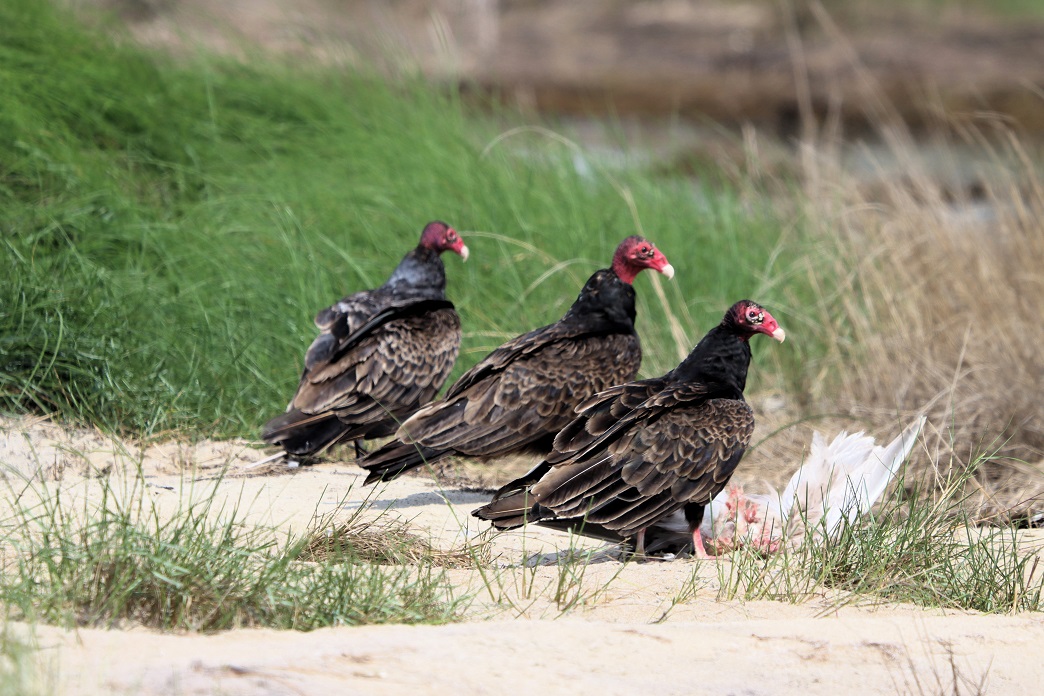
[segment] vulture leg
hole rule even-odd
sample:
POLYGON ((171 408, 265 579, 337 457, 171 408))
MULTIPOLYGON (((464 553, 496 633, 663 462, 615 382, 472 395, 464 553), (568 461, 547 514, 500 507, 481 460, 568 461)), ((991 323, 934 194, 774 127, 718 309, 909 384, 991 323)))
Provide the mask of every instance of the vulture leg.
POLYGON ((637 533, 636 537, 635 556, 645 556, 645 536, 646 528, 642 528, 637 533))
POLYGON ((361 459, 363 457, 367 454, 367 450, 363 446, 361 438, 353 441, 353 443, 357 459, 361 459))
POLYGON ((715 556, 707 553, 699 527, 697 527, 693 532, 693 552, 696 559, 703 560, 711 560, 715 558, 715 556))

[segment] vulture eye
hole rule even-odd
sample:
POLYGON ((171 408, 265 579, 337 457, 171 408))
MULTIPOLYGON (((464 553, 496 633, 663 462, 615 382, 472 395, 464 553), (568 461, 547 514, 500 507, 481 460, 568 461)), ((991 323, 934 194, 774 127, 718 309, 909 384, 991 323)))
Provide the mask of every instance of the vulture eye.
POLYGON ((449 230, 447 234, 447 238, 449 241, 453 241, 457 238, 457 234, 452 230, 453 229, 449 230))
POLYGON ((640 248, 639 252, 641 256, 647 256, 651 254, 649 247, 644 245, 640 248))
POLYGON ((764 317, 764 312, 753 308, 748 308, 746 316, 747 321, 752 324, 762 324, 764 317))

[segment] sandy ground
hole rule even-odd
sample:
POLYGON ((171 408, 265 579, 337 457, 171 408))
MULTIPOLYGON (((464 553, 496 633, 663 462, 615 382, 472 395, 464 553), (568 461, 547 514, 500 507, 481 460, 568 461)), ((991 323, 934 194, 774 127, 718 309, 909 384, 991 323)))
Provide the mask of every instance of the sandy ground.
MULTIPOLYGON (((621 694, 650 690, 665 694, 974 693, 983 682, 989 694, 1031 693, 1044 683, 1044 614, 998 616, 851 600, 820 594, 802 603, 718 601, 719 575, 728 572, 729 560, 622 563, 598 542, 580 542, 575 546, 595 552, 590 563, 571 566, 583 574, 564 595, 580 600, 564 612, 555 597, 563 573, 553 554, 570 546, 569 536, 545 529, 495 536, 491 543, 493 581, 484 583, 474 570, 447 570, 455 586, 474 595, 465 622, 442 626, 372 626, 329 628, 308 633, 241 629, 212 635, 162 634, 147 630, 63 630, 45 626, 10 626, 35 645, 40 672, 56 694, 109 694, 509 693, 519 691, 621 694)), ((398 479, 376 492, 361 487, 361 469, 340 462, 293 469, 282 464, 248 468, 261 454, 248 442, 206 442, 194 446, 169 443, 140 449, 88 432, 69 432, 39 420, 0 421, 0 460, 8 480, 26 478, 60 489, 70 505, 99 491, 101 476, 114 483, 135 479, 139 466, 159 509, 172 509, 188 493, 244 502, 246 519, 300 533, 322 515, 328 522, 348 517, 366 500, 447 550, 484 537, 482 526, 467 514, 488 495, 420 476, 398 479)))

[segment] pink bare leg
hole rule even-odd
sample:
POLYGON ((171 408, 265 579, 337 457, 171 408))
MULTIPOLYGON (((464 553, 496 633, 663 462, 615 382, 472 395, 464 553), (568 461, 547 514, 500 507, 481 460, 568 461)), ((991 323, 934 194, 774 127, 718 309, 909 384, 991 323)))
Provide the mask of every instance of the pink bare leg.
POLYGON ((707 552, 699 528, 696 528, 693 532, 694 555, 697 559, 704 560, 711 560, 716 557, 707 552))
POLYGON ((636 542, 635 555, 640 556, 644 556, 645 554, 644 538, 646 530, 647 529, 643 528, 638 531, 637 536, 636 542))

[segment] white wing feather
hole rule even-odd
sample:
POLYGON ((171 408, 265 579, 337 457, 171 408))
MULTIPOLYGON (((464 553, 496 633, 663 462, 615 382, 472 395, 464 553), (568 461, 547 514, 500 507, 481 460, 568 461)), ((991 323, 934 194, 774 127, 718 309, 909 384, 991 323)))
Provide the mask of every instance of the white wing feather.
POLYGON ((873 438, 860 433, 850 434, 842 432, 827 446, 819 433, 814 433, 812 447, 807 461, 794 475, 781 497, 782 522, 792 540, 798 539, 807 530, 817 529, 817 534, 833 535, 840 529, 843 519, 853 523, 858 516, 869 511, 885 491, 908 456, 925 421, 923 415, 909 425, 901 434, 885 447, 875 446, 873 438))

